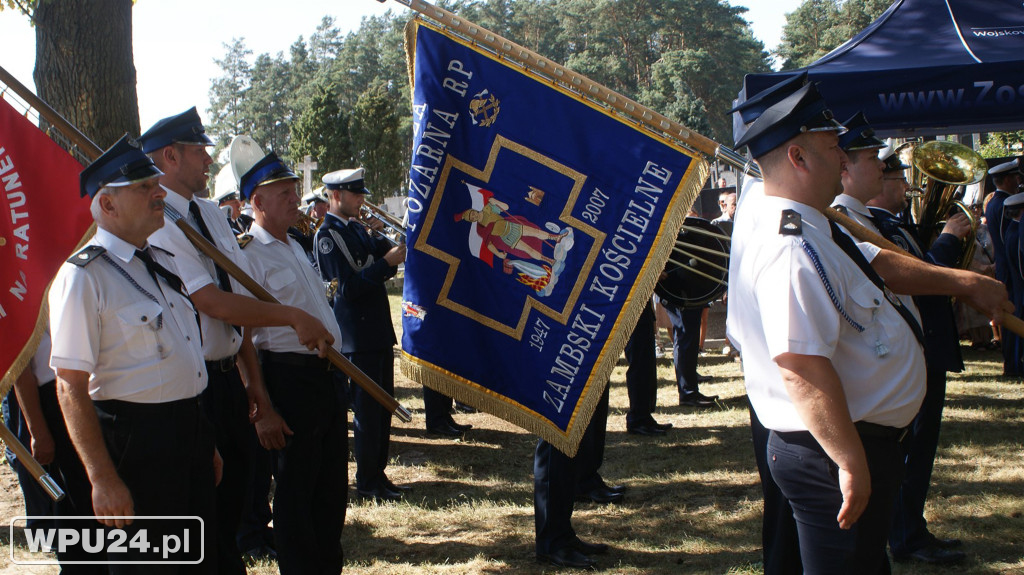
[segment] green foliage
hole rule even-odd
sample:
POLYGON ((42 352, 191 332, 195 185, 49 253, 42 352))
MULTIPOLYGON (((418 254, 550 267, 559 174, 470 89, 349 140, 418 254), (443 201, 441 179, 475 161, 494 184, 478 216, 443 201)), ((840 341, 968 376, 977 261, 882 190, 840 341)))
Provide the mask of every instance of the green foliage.
POLYGON ((979 147, 978 152, 983 156, 987 158, 1003 157, 1024 154, 1024 131, 1015 131, 1011 132, 999 132, 986 134, 984 137, 984 143, 979 147))
MULTIPOLYGON (((400 193, 405 180, 412 137, 411 105, 404 47, 404 28, 412 12, 364 18, 357 30, 343 36, 332 18, 325 16, 306 42, 301 36, 290 48, 289 57, 260 55, 254 60, 241 39, 225 47, 228 53, 216 63, 224 70, 211 89, 210 131, 223 145, 231 135, 245 133, 294 160, 309 152, 327 169, 340 169, 334 162, 363 164, 374 192, 400 193), (333 117, 324 90, 330 90, 340 115, 329 129, 323 118, 333 117), (340 147, 338 151, 326 151, 324 141, 340 147)), ((439 5, 570 67, 701 132, 724 141, 731 135, 729 120, 725 115, 747 72, 767 71, 768 56, 742 16, 746 9, 731 7, 726 0, 443 0, 439 5)))
POLYGON ((338 105, 334 87, 324 80, 313 83, 312 93, 298 117, 291 127, 290 138, 290 157, 297 160, 308 154, 317 162, 321 174, 354 166, 355 162, 350 151, 347 126, 348 120, 338 105))
POLYGON ((787 23, 783 29, 782 41, 775 54, 782 62, 782 70, 789 70, 804 67, 819 59, 857 34, 884 13, 891 3, 887 0, 805 0, 795 11, 787 15, 787 23))
POLYGON ((224 58, 213 60, 225 73, 213 81, 209 92, 211 104, 208 110, 210 119, 207 131, 215 142, 218 150, 228 144, 232 136, 247 133, 243 131, 247 124, 243 105, 251 82, 251 67, 246 59, 253 53, 245 45, 244 38, 234 38, 231 44, 223 44, 228 51, 224 58))
POLYGON ((375 80, 361 95, 352 110, 349 125, 350 142, 358 164, 365 168, 368 188, 379 197, 401 194, 408 169, 409 158, 408 149, 400 131, 402 125, 398 104, 400 99, 395 89, 382 80, 375 80))

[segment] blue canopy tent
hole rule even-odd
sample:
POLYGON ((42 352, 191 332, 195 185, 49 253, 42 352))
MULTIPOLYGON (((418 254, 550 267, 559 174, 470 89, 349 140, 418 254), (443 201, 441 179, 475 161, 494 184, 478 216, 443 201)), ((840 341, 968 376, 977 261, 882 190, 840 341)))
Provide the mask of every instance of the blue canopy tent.
POLYGON ((862 32, 817 61, 800 70, 746 76, 739 101, 806 69, 811 81, 819 82, 819 89, 840 122, 862 109, 879 134, 887 136, 903 136, 1002 131, 1024 129, 1024 8, 1019 0, 897 0, 885 13, 862 32))

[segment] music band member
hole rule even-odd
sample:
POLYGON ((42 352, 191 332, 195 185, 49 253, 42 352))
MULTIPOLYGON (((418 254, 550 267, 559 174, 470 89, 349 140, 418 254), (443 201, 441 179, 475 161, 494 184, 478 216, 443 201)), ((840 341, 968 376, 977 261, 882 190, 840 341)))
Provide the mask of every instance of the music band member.
MULTIPOLYGON (((330 172, 323 177, 330 208, 315 238, 315 249, 322 278, 326 281, 337 280, 337 288, 332 302, 334 317, 343 339, 341 350, 353 363, 390 394, 394 394, 394 346, 397 342, 392 322, 385 282, 397 273, 397 265, 404 261, 406 249, 403 243, 395 247, 384 239, 371 237, 359 219, 360 208, 368 191, 364 185, 363 168, 330 172)), ((391 482, 385 471, 388 460, 392 415, 359 386, 351 385, 351 399, 354 415, 354 452, 357 465, 356 486, 359 496, 381 500, 399 500, 405 490, 391 482)))
MULTIPOLYGON (((948 549, 961 543, 955 539, 941 539, 929 533, 924 515, 924 507, 937 448, 945 395, 947 371, 959 372, 964 369, 954 312, 949 298, 944 296, 920 296, 913 298, 920 311, 925 334, 926 390, 924 401, 910 428, 906 442, 906 475, 901 482, 895 505, 889 542, 895 561, 905 561, 911 559, 934 564, 949 564, 961 561, 967 557, 962 551, 948 549)), ((971 225, 965 214, 958 213, 948 219, 941 233, 927 251, 923 251, 916 233, 898 215, 908 207, 907 193, 911 189, 904 174, 909 167, 890 151, 884 158, 883 184, 881 193, 866 204, 883 236, 923 260, 947 267, 955 267, 961 252, 960 242, 970 231, 971 225)))

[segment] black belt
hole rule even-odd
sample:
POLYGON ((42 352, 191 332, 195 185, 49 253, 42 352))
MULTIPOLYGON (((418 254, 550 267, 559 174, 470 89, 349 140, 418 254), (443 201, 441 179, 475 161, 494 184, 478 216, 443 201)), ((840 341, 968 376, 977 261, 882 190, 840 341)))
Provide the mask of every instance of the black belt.
POLYGON ((909 427, 900 428, 881 425, 863 421, 857 421, 854 425, 861 437, 889 440, 898 442, 902 442, 909 432, 909 427))
POLYGON ((205 362, 207 367, 208 372, 212 371, 221 372, 230 372, 236 366, 237 355, 233 355, 219 360, 207 361, 205 362))
POLYGON ((326 358, 322 358, 315 354, 304 354, 292 352, 273 352, 265 350, 259 350, 260 362, 281 364, 311 369, 315 369, 325 371, 330 371, 334 369, 333 364, 326 358))
POLYGON ((182 410, 188 410, 199 409, 201 405, 201 397, 197 395, 193 397, 165 402, 155 403, 143 403, 120 400, 94 400, 94 405, 107 413, 118 414, 135 414, 143 416, 172 413, 182 410))

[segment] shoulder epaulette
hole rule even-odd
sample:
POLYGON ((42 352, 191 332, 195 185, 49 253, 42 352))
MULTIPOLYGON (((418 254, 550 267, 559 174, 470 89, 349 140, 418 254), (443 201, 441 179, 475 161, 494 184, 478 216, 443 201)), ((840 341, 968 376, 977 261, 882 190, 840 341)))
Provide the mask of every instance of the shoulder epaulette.
POLYGON ((249 234, 242 234, 236 237, 240 249, 244 249, 252 240, 253 236, 249 234))
POLYGON ((802 222, 801 215, 796 210, 787 209, 782 212, 779 231, 780 235, 802 235, 802 222))
POLYGON ((89 245, 78 252, 66 261, 82 268, 107 251, 104 247, 97 245, 89 245))

